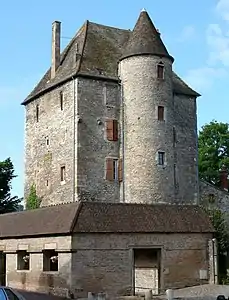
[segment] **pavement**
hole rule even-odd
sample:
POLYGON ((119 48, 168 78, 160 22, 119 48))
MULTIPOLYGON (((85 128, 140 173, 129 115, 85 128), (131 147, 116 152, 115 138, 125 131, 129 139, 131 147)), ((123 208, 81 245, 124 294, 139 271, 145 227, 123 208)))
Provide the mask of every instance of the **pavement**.
POLYGON ((17 290, 19 289, 15 290, 22 295, 26 300, 66 300, 67 298, 60 297, 52 295, 45 294, 36 292, 27 291, 23 290, 17 290))

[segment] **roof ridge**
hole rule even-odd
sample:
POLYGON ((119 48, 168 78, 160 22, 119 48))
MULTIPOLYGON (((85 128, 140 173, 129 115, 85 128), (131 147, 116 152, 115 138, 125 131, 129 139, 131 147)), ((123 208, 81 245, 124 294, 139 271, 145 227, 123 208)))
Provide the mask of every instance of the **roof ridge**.
POLYGON ((89 24, 96 25, 103 27, 108 28, 119 30, 127 32, 131 31, 133 30, 118 27, 107 25, 102 24, 95 22, 89 21, 88 20, 89 24))

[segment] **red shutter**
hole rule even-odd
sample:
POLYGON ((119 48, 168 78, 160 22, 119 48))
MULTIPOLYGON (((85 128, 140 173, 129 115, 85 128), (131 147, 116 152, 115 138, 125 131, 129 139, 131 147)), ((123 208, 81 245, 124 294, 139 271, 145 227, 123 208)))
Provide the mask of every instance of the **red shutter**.
POLYGON ((113 120, 113 141, 117 141, 118 139, 118 121, 117 120, 113 120))
POLYGON ((120 158, 118 164, 118 178, 119 182, 122 182, 123 180, 123 162, 122 158, 120 158))
POLYGON ((114 163, 112 158, 106 158, 106 180, 113 181, 114 179, 114 163))
POLYGON ((106 132, 107 140, 112 141, 113 141, 113 120, 106 120, 106 132))

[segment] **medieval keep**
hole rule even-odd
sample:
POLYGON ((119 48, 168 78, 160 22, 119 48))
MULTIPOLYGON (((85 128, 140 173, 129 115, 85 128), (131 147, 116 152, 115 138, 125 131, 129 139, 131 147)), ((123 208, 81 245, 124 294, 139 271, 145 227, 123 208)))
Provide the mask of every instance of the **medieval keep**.
POLYGON ((26 111, 25 172, 25 200, 34 184, 41 203, 38 209, 8 214, 0 216, 0 235, 1 283, 14 287, 72 297, 86 297, 88 292, 105 292, 108 296, 139 294, 151 289, 154 294, 161 294, 168 288, 177 288, 206 283, 216 283, 214 231, 209 219, 199 206, 200 201, 217 198, 223 209, 228 199, 226 193, 198 180, 198 165, 196 100, 200 95, 189 87, 173 70, 174 59, 163 43, 160 33, 153 24, 147 12, 142 10, 133 30, 119 29, 86 21, 65 49, 60 54, 61 22, 55 21, 52 26, 52 54, 51 67, 28 97, 23 102, 26 111))

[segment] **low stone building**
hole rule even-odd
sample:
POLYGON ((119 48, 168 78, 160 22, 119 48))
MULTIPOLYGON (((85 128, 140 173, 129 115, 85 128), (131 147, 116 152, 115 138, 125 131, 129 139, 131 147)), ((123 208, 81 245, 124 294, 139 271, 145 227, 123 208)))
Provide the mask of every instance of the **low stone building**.
POLYGON ((173 288, 189 286, 210 282, 214 276, 213 268, 212 241, 213 228, 206 214, 197 206, 190 205, 134 204, 80 202, 59 205, 35 210, 12 213, 0 216, 0 250, 2 283, 17 288, 77 297, 86 296, 88 292, 104 292, 109 295, 129 295, 143 292, 150 288, 156 294, 160 293, 167 288, 173 288))

